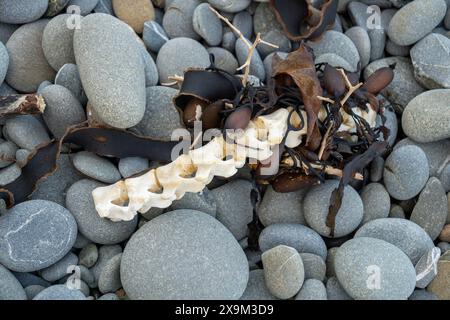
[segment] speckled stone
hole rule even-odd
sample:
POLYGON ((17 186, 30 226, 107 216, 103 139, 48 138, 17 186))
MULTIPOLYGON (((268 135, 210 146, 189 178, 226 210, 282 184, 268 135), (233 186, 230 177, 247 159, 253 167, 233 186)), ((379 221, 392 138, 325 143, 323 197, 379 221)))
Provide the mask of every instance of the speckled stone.
POLYGON ((275 15, 268 3, 264 2, 258 3, 258 5, 253 16, 254 35, 255 34, 261 33, 262 36, 271 30, 282 30, 282 26, 280 24, 277 20, 275 15))
POLYGON ((228 50, 218 47, 212 47, 207 49, 207 50, 209 54, 213 54, 215 59, 215 66, 220 69, 222 69, 232 74, 235 74, 239 66, 238 65, 237 59, 228 50))
POLYGON ((24 289, 21 284, 11 272, 0 264, 0 300, 27 300, 27 295, 24 289))
POLYGON ((5 46, 1 41, 0 43, 0 84, 3 83, 4 79, 5 79, 9 64, 9 55, 7 50, 5 46))
POLYGON ((54 282, 61 279, 68 274, 69 269, 78 264, 78 257, 70 251, 69 253, 60 260, 54 264, 40 271, 42 278, 50 282, 54 282))
POLYGON ((14 32, 21 26, 19 25, 13 24, 9 24, 0 22, 0 42, 3 42, 1 43, 6 44, 9 39, 14 32))
POLYGON ((379 183, 372 183, 367 185, 362 189, 361 196, 364 208, 364 214, 362 222, 363 224, 369 221, 381 218, 387 218, 389 214, 391 204, 389 195, 383 185, 379 183))
POLYGON ((339 280, 335 277, 330 277, 327 281, 326 285, 327 299, 330 300, 353 300, 353 298, 349 296, 342 286, 339 282, 339 280))
POLYGON ((1 169, 0 170, 0 186, 4 186, 16 180, 21 174, 21 169, 17 164, 13 164, 5 168, 1 169))
POLYGON ((80 264, 86 266, 84 267, 90 268, 94 266, 98 259, 98 249, 96 245, 92 243, 90 243, 81 250, 79 254, 79 262, 80 264))
POLYGON ((45 287, 38 285, 32 285, 25 288, 24 289, 26 293, 26 294, 28 300, 32 300, 35 296, 45 289, 45 287))
POLYGON ((250 271, 247 286, 240 300, 276 300, 277 298, 270 293, 265 282, 264 270, 260 269, 250 271))
POLYGON ((130 25, 136 33, 140 34, 143 32, 144 22, 155 19, 155 13, 153 5, 151 1, 145 0, 124 1, 120 0, 112 0, 113 9, 116 16, 123 21, 130 25))
POLYGON ((149 163, 148 159, 141 158, 137 157, 127 157, 129 158, 124 158, 120 159, 118 166, 118 168, 122 176, 122 177, 127 178, 133 175, 144 171, 149 168, 149 163))
POLYGON ((233 25, 239 30, 241 31, 245 38, 249 39, 252 37, 253 29, 253 18, 251 14, 246 10, 242 11, 235 14, 232 21, 233 25))
POLYGON ((154 86, 158 83, 159 79, 159 76, 155 61, 146 48, 145 45, 138 44, 138 46, 141 52, 141 57, 144 65, 145 75, 145 85, 146 87, 150 87, 154 86))
POLYGON ((275 45, 279 47, 277 48, 263 44, 257 45, 257 50, 261 56, 262 60, 270 54, 279 50, 283 52, 290 52, 292 49, 291 41, 287 38, 283 32, 275 29, 268 32, 263 36, 261 38, 265 41, 275 45))
POLYGON ((0 168, 3 168, 8 166, 13 163, 16 157, 16 152, 18 148, 13 142, 9 141, 2 141, 0 144, 0 158, 3 160, 0 160, 0 168))
POLYGON ((310 279, 316 279, 322 282, 325 278, 326 272, 326 264, 322 257, 319 256, 314 254, 308 253, 300 253, 303 262, 305 273, 305 280, 310 279))
POLYGON ((314 279, 307 279, 303 284, 302 288, 301 289, 297 295, 296 294, 295 300, 327 300, 327 294, 325 286, 321 281, 314 279))
POLYGON ((100 292, 105 293, 112 293, 116 291, 122 287, 120 275, 120 268, 122 256, 122 252, 112 258, 107 262, 102 270, 98 281, 98 285, 100 292))
POLYGON ((98 298, 97 300, 120 300, 118 296, 116 294, 112 293, 108 293, 108 294, 103 295, 98 298))
MULTIPOLYGON (((371 42, 369 36, 367 32, 363 27, 356 26, 349 29, 345 32, 345 35, 350 38, 358 50, 361 62, 361 67, 365 67, 370 61, 371 51, 371 42)), ((355 3, 357 2, 352 2, 355 3)))
POLYGON ((3 0, 0 9, 0 22, 8 23, 13 24, 23 24, 31 22, 37 20, 44 15, 47 9, 48 4, 48 0, 3 0))
POLYGON ((228 27, 224 27, 223 29, 222 42, 221 44, 222 48, 223 48, 231 52, 234 52, 235 48, 236 39, 237 39, 235 35, 232 30, 228 27))
POLYGON ((200 0, 192 0, 188 1, 184 0, 173 0, 168 6, 166 2, 166 8, 165 13, 163 18, 163 22, 162 26, 171 39, 182 37, 190 38, 195 40, 199 40, 200 36, 195 31, 193 25, 193 18, 194 12, 196 8, 201 2, 200 0))
POLYGON ((159 52, 160 49, 169 39, 165 31, 159 23, 155 21, 148 21, 144 23, 143 34, 142 40, 143 40, 147 48, 155 53, 159 52))
POLYGON ((202 192, 198 193, 186 193, 185 196, 180 199, 173 202, 171 206, 171 210, 188 209, 200 211, 208 214, 216 218, 217 210, 217 206, 216 201, 212 193, 209 189, 205 188, 202 192))
POLYGON ((87 176, 99 181, 107 183, 114 183, 121 179, 121 176, 119 171, 114 164, 113 164, 105 158, 101 158, 93 153, 86 151, 81 151, 74 155, 73 159, 73 163, 76 169, 87 176))
POLYGON ((91 274, 89 275, 94 277, 94 279, 87 279, 93 282, 93 287, 98 287, 98 281, 102 272, 104 268, 112 258, 119 254, 123 251, 121 245, 105 245, 100 247, 99 252, 99 257, 96 264, 89 270, 91 274))
POLYGON ((71 289, 65 285, 54 285, 42 291, 32 299, 35 300, 86 300, 85 295, 79 290, 71 289))
POLYGON ((193 16, 193 27, 196 33, 204 39, 208 45, 212 46, 216 46, 220 44, 222 39, 222 23, 218 17, 210 10, 210 5, 207 3, 202 3, 196 7, 193 16))
POLYGON ((103 13, 107 14, 114 15, 114 11, 112 3, 112 0, 99 0, 97 5, 94 9, 94 12, 97 13, 103 13))

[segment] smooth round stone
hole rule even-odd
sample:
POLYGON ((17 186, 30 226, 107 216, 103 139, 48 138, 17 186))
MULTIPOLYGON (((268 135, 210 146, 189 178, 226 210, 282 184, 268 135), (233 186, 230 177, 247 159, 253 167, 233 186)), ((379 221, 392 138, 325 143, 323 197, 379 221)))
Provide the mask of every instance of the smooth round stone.
POLYGON ((85 296, 80 290, 72 289, 65 285, 54 285, 47 288, 34 297, 33 300, 86 300, 85 296))
POLYGON ((279 224, 274 224, 264 228, 259 237, 259 245, 262 252, 266 251, 279 245, 286 245, 295 248, 300 253, 310 253, 315 254, 321 257, 325 260, 327 255, 327 249, 325 243, 318 233, 304 225, 292 223, 281 223, 279 224))
POLYGON ((196 7, 193 16, 193 27, 196 33, 204 39, 208 45, 212 46, 216 46, 220 44, 222 39, 222 23, 218 17, 210 10, 210 5, 207 3, 202 3, 196 7))
POLYGON ((389 194, 381 183, 372 183, 367 185, 362 189, 361 196, 364 208, 364 213, 362 223, 363 225, 369 221, 381 218, 387 218, 389 215, 391 203, 389 194))
POLYGON ((43 32, 49 20, 43 19, 38 21, 21 26, 15 31, 6 44, 9 54, 10 60, 6 80, 10 86, 19 91, 24 92, 36 92, 39 85, 46 80, 52 81, 55 76, 55 72, 48 63, 43 52, 42 43, 43 32))
POLYGON ((228 183, 218 188, 212 190, 211 192, 217 204, 217 212, 216 219, 229 229, 231 233, 235 236, 237 240, 240 240, 247 236, 248 232, 247 226, 253 219, 253 207, 250 198, 252 188, 252 184, 245 180, 239 179, 228 183))
POLYGON ((321 281, 314 279, 307 279, 303 284, 302 288, 301 289, 297 295, 296 294, 295 300, 327 300, 327 294, 325 286, 321 281))
POLYGON ((450 39, 446 36, 435 33, 432 33, 421 40, 411 49, 410 53, 416 79, 424 86, 429 89, 447 88, 450 89, 450 39))
POLYGON ((0 11, 0 22, 12 24, 23 24, 31 22, 37 20, 44 15, 47 9, 48 4, 48 0, 3 0, 1 4, 0 11))
POLYGON ((250 39, 252 37, 253 29, 253 18, 251 14, 247 11, 241 11, 234 15, 232 22, 235 27, 239 30, 240 30, 243 35, 246 39, 250 39))
POLYGON ((261 257, 264 269, 265 280, 269 291, 275 296, 280 299, 289 299, 299 292, 303 284, 305 277, 305 271, 301 256, 294 248, 284 245, 280 245, 264 252, 261 257))
POLYGON ((414 222, 424 229, 434 241, 439 236, 446 222, 448 211, 447 197, 444 189, 440 181, 436 177, 431 177, 420 194, 416 204, 411 215, 410 220, 414 222))
POLYGON ((4 79, 5 79, 9 64, 9 56, 8 52, 6 48, 2 42, 0 42, 0 84, 3 83, 4 79))
POLYGON ((371 42, 371 51, 370 60, 372 61, 383 58, 386 41, 386 33, 384 29, 372 29, 374 30, 369 30, 368 34, 371 42))
POLYGON ((326 270, 326 265, 324 260, 319 256, 314 254, 308 253, 300 253, 303 262, 305 273, 305 279, 316 279, 322 282, 325 278, 326 270))
POLYGON ((49 267, 44 269, 39 272, 42 278, 50 282, 54 282, 61 279, 68 274, 69 269, 78 264, 78 257, 70 251, 67 255, 57 262, 49 267))
POLYGON ((122 287, 120 276, 120 268, 121 264, 122 252, 109 260, 101 271, 100 276, 98 281, 98 285, 100 292, 105 293, 112 293, 116 291, 122 287))
MULTIPOLYGON (((194 12, 197 7, 202 2, 199 0, 192 0, 188 1, 182 0, 173 0, 170 5, 166 6, 165 14, 164 14, 162 26, 171 39, 182 37, 190 38, 198 41, 200 37, 194 29, 193 22, 193 18, 194 12)), ((188 54, 187 51, 183 53, 188 54)))
POLYGON ((131 26, 136 33, 140 34, 143 32, 144 22, 155 19, 155 11, 152 2, 147 0, 136 0, 132 1, 112 0, 113 8, 114 12, 117 17, 131 26))
POLYGON ((5 168, 0 170, 0 186, 4 186, 16 180, 21 174, 21 169, 16 163, 5 168))
POLYGON ((239 68, 238 63, 235 57, 229 51, 219 47, 212 47, 207 49, 207 50, 209 54, 213 54, 215 59, 215 66, 220 69, 224 70, 232 74, 236 73, 238 66, 239 68))
POLYGON ((241 297, 247 285, 249 274, 246 256, 232 234, 219 222, 207 214, 191 210, 176 210, 160 216, 148 222, 132 236, 125 248, 122 258, 120 274, 123 286, 130 299, 237 299, 241 297))
POLYGON ((15 144, 9 141, 4 141, 0 143, 0 158, 3 160, 0 160, 0 168, 3 168, 8 166, 13 163, 16 157, 16 152, 18 148, 15 144))
POLYGON ((91 193, 96 188, 104 185, 95 181, 85 179, 77 182, 68 189, 66 199, 66 205, 77 221, 80 233, 93 242, 101 244, 116 244, 128 239, 135 230, 137 225, 137 215, 132 221, 113 222, 108 219, 100 217, 95 209, 93 198, 91 193))
POLYGON ((397 218, 406 219, 405 213, 402 207, 398 205, 394 204, 391 207, 388 218, 397 218))
POLYGON ((408 299, 409 300, 439 300, 436 295, 426 290, 420 289, 415 289, 413 293, 408 299))
POLYGON ((269 4, 262 1, 257 7, 254 14, 253 19, 254 34, 262 33, 260 34, 263 35, 272 30, 283 30, 282 26, 281 26, 276 17, 269 4))
POLYGON ((27 300, 27 295, 24 289, 21 284, 11 272, 0 264, 0 300, 27 300))
POLYGON ((183 75, 187 68, 207 68, 210 64, 209 55, 205 48, 198 42, 189 38, 179 37, 171 40, 164 44, 160 50, 156 61, 161 83, 170 82, 172 81, 168 79, 169 76, 178 75, 183 75))
POLYGON ((259 207, 258 216, 263 225, 267 226, 278 223, 293 223, 306 224, 303 211, 302 202, 307 190, 303 189, 295 192, 285 193, 281 193, 275 192, 271 186, 269 186, 266 191, 259 207))
POLYGON ((157 69, 156 64, 153 58, 147 50, 144 45, 139 44, 140 49, 145 71, 145 83, 146 87, 151 87, 157 85, 157 84, 159 80, 158 70, 157 69))
POLYGON ((335 259, 335 266, 337 278, 347 293, 355 299, 364 300, 386 300, 384 299, 405 300, 410 296, 415 288, 416 278, 414 267, 408 257, 397 247, 385 241, 373 238, 362 237, 349 240, 338 249, 335 259))
POLYGON ((89 270, 91 275, 87 274, 89 282, 93 282, 93 287, 98 287, 98 281, 102 272, 104 268, 112 258, 123 252, 122 251, 122 247, 119 245, 105 245, 100 247, 99 252, 99 257, 97 263, 89 270), (93 276, 93 280, 91 277, 89 276, 93 276))
POLYGON ((250 5, 251 1, 252 0, 232 0, 234 1, 226 0, 208 0, 208 3, 213 7, 221 11, 228 13, 233 13, 241 11, 245 9, 250 5))
POLYGON ((108 293, 108 294, 103 295, 98 298, 97 300, 120 300, 118 296, 116 294, 112 293, 108 293))
POLYGON ((446 89, 438 89, 434 90, 428 91, 416 97, 409 103, 404 112, 402 118, 402 127, 407 136, 415 141, 424 143, 437 141, 449 138, 450 136, 450 130, 448 125, 450 120, 450 115, 448 102, 450 98, 450 90, 446 89))
POLYGON ((53 17, 57 15, 59 13, 65 8, 69 1, 70 0, 49 0, 48 3, 48 7, 45 13, 45 16, 48 17, 53 17))
POLYGON ((79 262, 80 264, 86 266, 84 267, 90 268, 94 266, 98 259, 98 249, 96 245, 92 243, 86 246, 80 251, 79 256, 79 262))
POLYGON ((53 83, 49 81, 46 80, 42 82, 39 86, 36 92, 37 94, 41 94, 42 91, 47 87, 51 85, 53 85, 53 83))
POLYGON ((342 68, 345 70, 353 70, 353 68, 345 59, 340 56, 333 53, 326 53, 319 56, 315 59, 315 64, 327 63, 328 64, 336 68, 342 68))
POLYGON ((143 40, 147 48, 155 53, 159 52, 160 49, 169 39, 165 31, 159 23, 155 21, 148 21, 144 23, 142 40, 143 40))
POLYGON ((229 27, 224 27, 223 30, 222 40, 221 47, 231 52, 234 52, 235 48, 236 39, 237 39, 235 34, 233 32, 229 27))
POLYGON ((434 247, 433 241, 423 229, 415 223, 405 219, 395 218, 384 218, 380 219, 374 220, 363 225, 355 234, 355 238, 362 237, 367 237, 380 239, 390 243, 396 246, 404 252, 410 259, 414 265, 418 262, 421 257, 429 250, 434 247))
POLYGON ((394 71, 394 80, 381 92, 393 105, 397 113, 401 114, 408 103, 415 97, 426 90, 415 80, 413 67, 409 58, 401 57, 390 57, 374 61, 367 66, 364 71, 364 79, 367 79, 372 73, 381 68, 394 64, 396 65, 394 71))
POLYGON ((327 53, 333 53, 345 59, 351 66, 353 70, 347 70, 353 72, 357 70, 357 66, 360 59, 358 51, 356 47, 350 38, 343 34, 336 31, 330 30, 325 32, 319 40, 314 42, 308 40, 308 45, 314 50, 314 54, 317 56, 327 53))
POLYGON ((67 6, 68 8, 71 6, 78 6, 79 8, 79 14, 83 16, 85 16, 92 12, 97 5, 99 1, 100 0, 70 0, 67 6))
POLYGON ((66 88, 72 92, 72 93, 83 106, 85 106, 87 102, 87 98, 82 85, 81 80, 79 73, 78 68, 75 64, 66 64, 57 72, 55 79, 55 84, 60 85, 66 88))
POLYGON ((26 293, 26 295, 28 300, 32 300, 34 297, 45 289, 45 287, 38 285, 32 285, 25 288, 24 289, 26 293))
POLYGON ((31 199, 38 200, 36 199, 46 200, 50 201, 55 202, 63 206, 65 205, 65 198, 67 189, 74 183, 79 180, 82 179, 82 175, 76 170, 72 163, 69 155, 65 154, 61 154, 57 160, 57 170, 45 180, 41 180, 38 184, 37 190, 32 194, 31 199))
POLYGON ((42 47, 45 57, 54 70, 58 71, 65 63, 75 63, 75 58, 73 50, 73 39, 74 29, 68 28, 67 23, 71 16, 70 14, 61 14, 50 20, 44 30, 42 38, 42 47))
POLYGON ((336 277, 330 277, 327 281, 326 285, 327 299, 330 300, 353 300, 344 289, 336 277))
POLYGON ((173 202, 170 208, 172 210, 184 209, 188 209, 200 211, 208 214, 216 218, 217 210, 217 206, 216 201, 211 191, 209 191, 206 187, 202 192, 198 193, 187 193, 180 199, 173 202))
POLYGON ((85 237, 85 236, 78 232, 76 240, 73 246, 73 248, 77 249, 81 249, 90 244, 91 242, 90 240, 85 237))
POLYGON ((149 168, 149 164, 148 159, 141 158, 137 157, 127 157, 129 158, 124 158, 120 159, 118 166, 118 168, 122 176, 122 177, 127 178, 133 176, 133 175, 144 171, 149 168))
POLYGON ((421 39, 433 30, 445 17, 447 6, 445 0, 416 0, 401 8, 393 17, 388 28, 388 35, 391 40, 399 45, 411 45, 421 39))
POLYGON ((365 29, 368 29, 368 24, 370 20, 371 15, 368 10, 368 5, 365 4, 360 1, 351 1, 347 6, 347 11, 350 18, 354 25, 361 27, 365 29))
MULTIPOLYGON (((328 215, 331 195, 333 191, 339 186, 339 180, 330 180, 322 184, 311 188, 304 198, 303 205, 304 215, 308 225, 321 235, 328 237, 330 237, 331 229, 326 224, 326 220, 328 215)), ((344 195, 342 200, 342 204, 338 212, 336 217, 334 234, 333 238, 338 238, 349 234, 357 228, 363 219, 363 204, 359 195, 351 186, 346 186, 344 190, 344 195)))
POLYGON ((50 286, 50 283, 37 276, 32 273, 12 272, 15 277, 20 283, 24 288, 34 285, 43 287, 45 288, 50 286))
POLYGON ((13 24, 9 24, 0 22, 0 42, 3 42, 1 43, 6 44, 9 39, 14 32, 21 26, 19 25, 13 24))
POLYGON ((400 46, 395 43, 389 39, 387 39, 386 42, 386 46, 385 48, 386 52, 393 56, 401 56, 405 57, 409 55, 411 47, 409 46, 400 46))
MULTIPOLYGON (((250 75, 253 75, 260 79, 265 79, 266 76, 263 62, 257 50, 255 50, 252 55, 250 66, 250 75)), ((241 38, 236 39, 235 49, 236 55, 240 65, 246 64, 245 63, 249 54, 249 48, 241 38)), ((251 45, 250 41, 246 39, 247 43, 251 45)))
POLYGON ((70 126, 84 122, 86 118, 84 110, 82 106, 78 100, 69 89, 59 85, 50 85, 43 89, 41 93, 45 101, 46 107, 43 116, 43 118, 49 129, 53 134, 55 138, 60 139, 65 133, 70 126))
POLYGON ((276 300, 277 298, 271 294, 267 287, 264 274, 264 270, 260 269, 256 269, 251 271, 250 270, 247 286, 240 300, 276 300))
POLYGON ((11 208, 8 213, 0 217, 0 263, 9 269, 20 272, 29 272, 39 270, 47 267, 53 264, 65 256, 72 247, 75 241, 77 233, 77 225, 74 218, 67 209, 53 202, 41 200, 30 200, 19 204, 11 208), (35 243, 40 243, 39 247, 35 247, 35 243), (34 250, 29 250, 32 246, 34 250))
POLYGON ((76 169, 87 176, 99 181, 112 184, 116 182, 121 179, 121 175, 116 166, 106 159, 98 156, 93 153, 86 151, 82 151, 75 154, 73 158, 73 163, 76 169))
POLYGON ((147 101, 146 108, 143 119, 132 129, 136 131, 140 134, 155 139, 170 141, 173 133, 176 130, 184 127, 181 121, 180 116, 173 103, 173 99, 178 92, 178 91, 172 88, 160 86, 146 88, 147 101))
POLYGON ((137 124, 142 118, 145 111, 145 71, 142 58, 142 53, 136 40, 136 35, 128 25, 108 14, 97 13, 89 15, 81 20, 81 28, 75 30, 74 39, 74 51, 82 83, 90 104, 100 120, 111 126, 118 128, 128 128, 137 124), (93 72, 93 70, 102 70, 102 72, 93 72))
POLYGON ((279 46, 276 48, 263 44, 258 45, 257 49, 262 58, 263 59, 272 53, 277 51, 288 52, 292 51, 291 41, 286 37, 282 31, 278 30, 272 30, 263 35, 262 39, 267 42, 279 46))
MULTIPOLYGON (((370 62, 371 48, 371 44, 369 36, 367 32, 363 27, 356 26, 349 29, 344 34, 351 39, 358 51, 360 57, 361 63, 361 67, 365 67, 370 62)), ((352 2, 355 3, 357 2, 352 2)))
POLYGON ((391 196, 392 197, 398 200, 407 200, 413 198, 420 192, 427 182, 429 175, 428 161, 426 155, 419 147, 413 146, 403 146, 393 151, 385 161, 384 174, 383 173, 385 187, 391 196))

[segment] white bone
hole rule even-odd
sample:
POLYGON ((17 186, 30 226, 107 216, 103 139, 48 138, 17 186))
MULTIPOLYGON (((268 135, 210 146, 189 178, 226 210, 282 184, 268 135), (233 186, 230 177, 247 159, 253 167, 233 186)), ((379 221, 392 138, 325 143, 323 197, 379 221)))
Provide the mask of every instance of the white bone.
MULTIPOLYGON (((305 122, 302 129, 298 131, 289 131, 285 141, 285 145, 289 148, 294 148, 301 144, 303 136, 306 135, 307 131, 307 123, 305 120, 305 122)), ((300 128, 302 125, 302 121, 299 115, 296 111, 294 111, 291 116, 290 121, 292 126, 296 128, 300 128)), ((301 110, 301 113, 304 120, 308 119, 307 118, 307 115, 305 111, 301 110)), ((290 109, 292 108, 287 108, 290 109)))
POLYGON ((128 206, 125 206, 129 200, 126 187, 124 181, 120 181, 112 185, 103 187, 99 187, 93 190, 92 194, 94 201, 96 209, 100 217, 107 218, 113 221, 129 221, 133 219, 135 215, 135 211, 128 206))
POLYGON ((282 108, 270 114, 257 117, 254 121, 255 126, 259 129, 258 133, 258 137, 263 140, 267 140, 271 146, 280 144, 284 138, 287 131, 288 125, 287 121, 290 113, 288 109, 282 108))

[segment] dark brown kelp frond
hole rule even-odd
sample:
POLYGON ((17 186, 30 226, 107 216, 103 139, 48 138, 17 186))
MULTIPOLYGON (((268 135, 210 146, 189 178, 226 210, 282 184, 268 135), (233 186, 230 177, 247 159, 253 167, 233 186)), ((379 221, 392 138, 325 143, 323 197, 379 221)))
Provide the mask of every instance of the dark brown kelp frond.
POLYGON ((313 39, 317 38, 328 28, 334 23, 337 14, 338 0, 325 0, 323 4, 319 8, 315 8, 308 0, 270 0, 271 7, 277 19, 282 26, 288 38, 294 41, 300 41, 306 39, 313 39))
POLYGON ((23 95, 14 95, 0 96, 0 116, 11 115, 15 115, 36 114, 40 114, 44 112, 46 106, 44 100, 41 95, 33 94, 25 94, 23 95))

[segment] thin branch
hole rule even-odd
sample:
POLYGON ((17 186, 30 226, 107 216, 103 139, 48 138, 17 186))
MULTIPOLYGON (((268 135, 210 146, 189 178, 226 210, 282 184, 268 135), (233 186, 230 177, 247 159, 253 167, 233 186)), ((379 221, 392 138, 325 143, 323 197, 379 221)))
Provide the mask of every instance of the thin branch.
POLYGON ((327 145, 327 141, 329 138, 329 136, 334 125, 335 124, 331 121, 327 130, 323 138, 319 152, 318 156, 319 160, 322 160, 323 155, 326 147, 327 145))
POLYGON ((344 80, 346 83, 347 88, 349 89, 346 95, 340 103, 341 103, 341 106, 343 106, 353 93, 360 88, 363 84, 364 83, 358 83, 357 85, 353 86, 349 80, 344 70, 342 69, 338 69, 344 79, 344 80))

